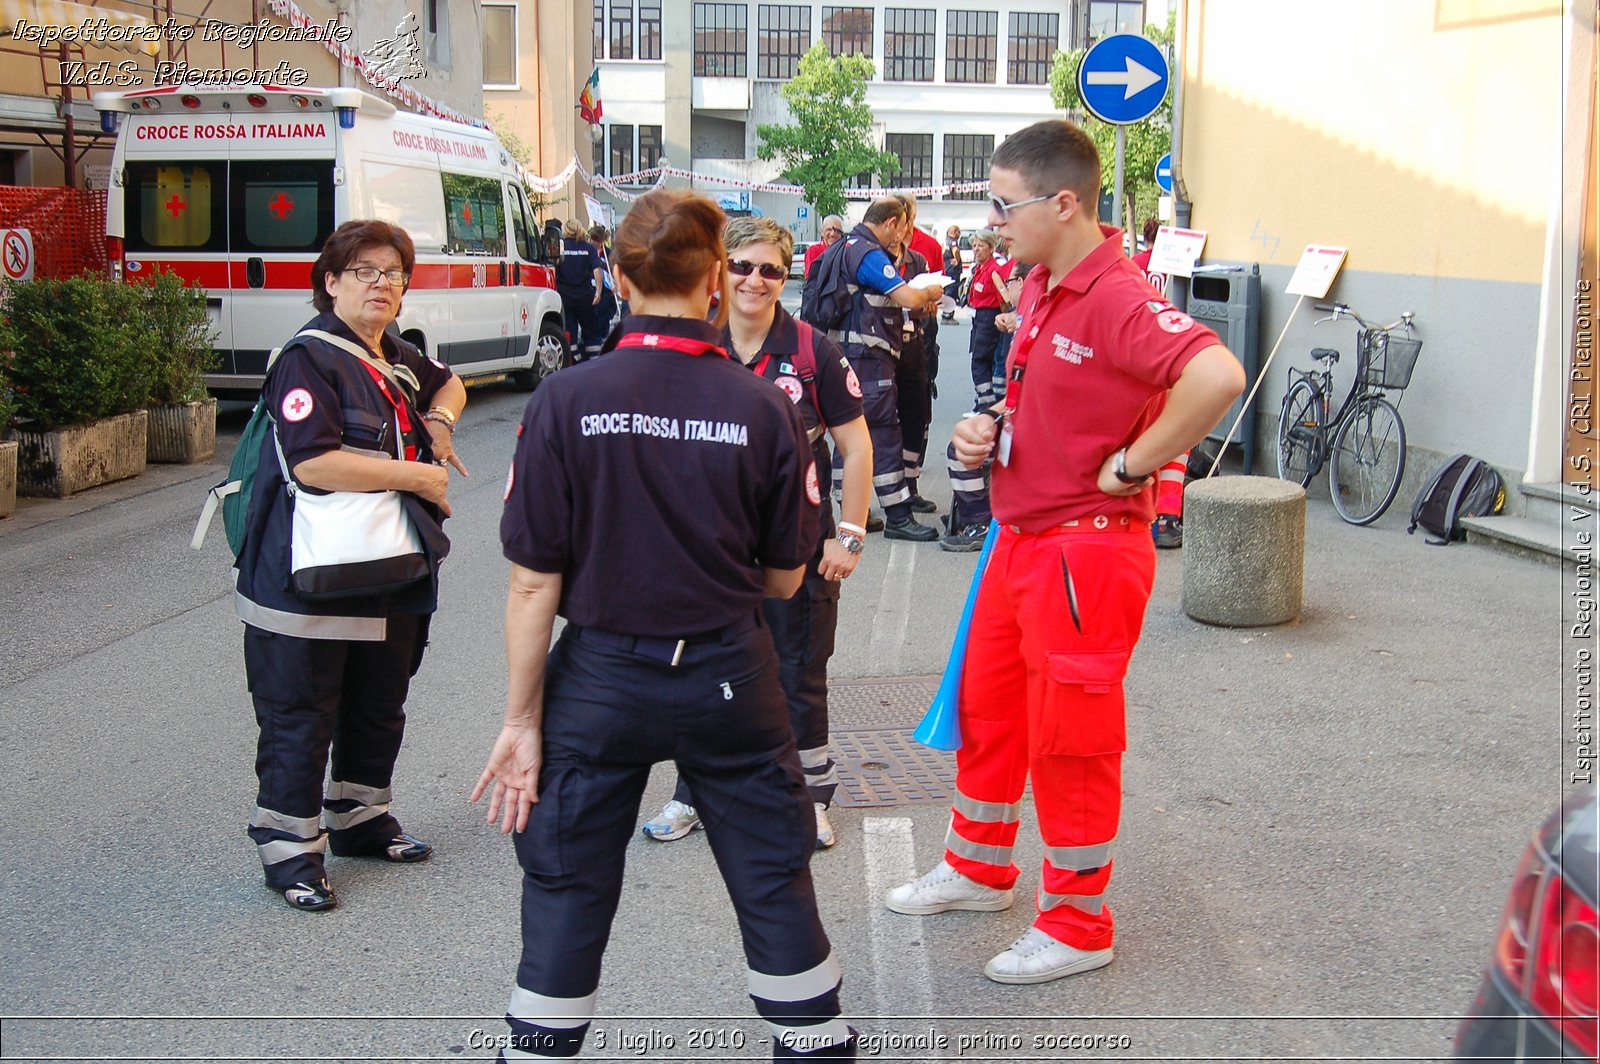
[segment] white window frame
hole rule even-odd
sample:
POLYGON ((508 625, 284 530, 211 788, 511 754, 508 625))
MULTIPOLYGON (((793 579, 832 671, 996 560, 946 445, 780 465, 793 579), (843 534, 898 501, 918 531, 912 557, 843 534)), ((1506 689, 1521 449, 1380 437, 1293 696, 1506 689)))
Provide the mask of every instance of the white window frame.
POLYGON ((493 2, 493 0, 484 0, 481 6, 485 13, 490 8, 509 9, 512 13, 512 67, 513 77, 511 83, 485 82, 483 86, 484 90, 520 90, 520 50, 519 46, 520 12, 518 4, 514 2, 493 2))

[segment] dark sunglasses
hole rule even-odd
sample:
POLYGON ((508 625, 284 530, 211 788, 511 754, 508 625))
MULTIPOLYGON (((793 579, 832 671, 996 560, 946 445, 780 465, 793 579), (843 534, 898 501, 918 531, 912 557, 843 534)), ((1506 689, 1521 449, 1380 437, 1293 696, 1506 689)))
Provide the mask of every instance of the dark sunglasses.
POLYGON ((784 280, 789 273, 783 266, 767 263, 757 264, 745 260, 735 259, 729 259, 728 268, 731 274, 742 277, 748 276, 753 272, 758 272, 762 278, 771 281, 784 280))

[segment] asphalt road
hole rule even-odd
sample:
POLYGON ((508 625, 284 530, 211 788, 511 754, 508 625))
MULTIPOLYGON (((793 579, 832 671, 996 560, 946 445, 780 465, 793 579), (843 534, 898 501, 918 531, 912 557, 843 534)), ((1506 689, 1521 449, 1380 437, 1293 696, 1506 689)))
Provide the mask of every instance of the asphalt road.
MULTIPOLYGON (((1440 1056, 1487 960, 1505 889, 1529 833, 1561 796, 1567 580, 1559 568, 1475 547, 1432 548, 1403 533, 1402 504, 1371 529, 1350 528, 1316 495, 1308 501, 1304 614, 1298 623, 1256 631, 1205 627, 1181 612, 1182 552, 1165 552, 1132 676, 1124 822, 1110 901, 1118 916, 1117 962, 1103 971, 1033 988, 995 986, 980 975, 983 962, 1027 927, 1039 853, 1030 813, 1024 816, 1018 905, 1010 913, 901 918, 880 908, 880 892, 938 860, 948 811, 928 805, 835 812, 842 843, 813 862, 826 922, 846 973, 844 1000, 871 1060, 1424 1060, 1440 1056)), ((198 554, 187 545, 205 487, 222 479, 223 464, 159 471, 64 502, 28 502, 0 533, 0 1010, 0 1060, 446 1060, 490 1058, 516 965, 518 873, 510 847, 465 800, 499 722, 505 692, 499 628, 507 570, 496 545, 500 493, 523 395, 476 389, 458 441, 473 476, 452 486, 454 544, 430 652, 414 685, 395 805, 408 828, 439 847, 428 865, 406 868, 335 859, 329 865, 345 904, 329 915, 295 914, 264 889, 244 825, 253 801, 254 736, 220 526, 198 554)), ((769 1050, 749 1005, 732 915, 701 835, 667 846, 636 839, 599 1001, 590 1059, 765 1058, 769 1050)), ((874 537, 844 593, 835 678, 926 676, 939 673, 976 557, 874 537)), ((966 327, 948 328, 937 423, 947 428, 964 409, 966 327)), ((935 466, 923 490, 946 508, 949 486, 935 466)), ((657 769, 645 810, 666 798, 671 772, 657 769)))

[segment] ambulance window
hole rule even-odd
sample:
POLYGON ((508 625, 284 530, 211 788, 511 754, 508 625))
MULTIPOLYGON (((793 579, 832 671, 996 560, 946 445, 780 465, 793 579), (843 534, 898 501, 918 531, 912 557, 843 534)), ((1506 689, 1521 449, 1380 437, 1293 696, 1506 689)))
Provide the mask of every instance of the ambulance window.
POLYGON ((502 257, 506 252, 506 233, 501 182, 496 179, 444 173, 442 177, 444 189, 449 245, 452 252, 502 257))
POLYGON ((386 163, 368 158, 362 161, 363 183, 370 205, 364 208, 371 216, 399 225, 407 231, 419 252, 436 253, 446 249, 446 236, 443 224, 443 204, 438 168, 386 163))
POLYGON ((227 234, 225 214, 226 162, 218 161, 179 163, 128 163, 126 211, 129 215, 126 234, 127 250, 146 252, 164 250, 227 251, 227 234))
POLYGON ((521 260, 529 262, 537 261, 532 232, 532 225, 524 195, 520 187, 514 183, 507 186, 511 196, 510 214, 515 245, 521 260))
POLYGON ((233 252, 318 251, 333 230, 332 162, 309 162, 235 161, 232 166, 234 222, 232 248, 233 252))

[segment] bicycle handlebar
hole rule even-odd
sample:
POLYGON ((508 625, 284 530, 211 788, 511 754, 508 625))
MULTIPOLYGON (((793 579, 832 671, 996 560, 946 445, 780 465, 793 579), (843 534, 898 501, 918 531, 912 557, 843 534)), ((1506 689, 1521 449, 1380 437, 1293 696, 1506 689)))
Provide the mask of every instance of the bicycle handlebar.
POLYGON ((1314 310, 1329 313, 1330 317, 1318 320, 1315 324, 1346 317, 1354 319, 1363 330, 1382 332, 1388 332, 1403 325, 1409 330, 1412 326, 1415 315, 1410 311, 1403 312, 1399 318, 1386 325, 1378 326, 1366 320, 1346 304, 1336 303, 1334 304, 1314 304, 1314 310))

